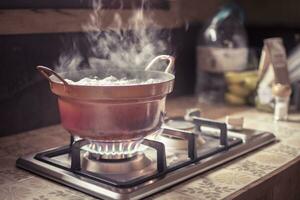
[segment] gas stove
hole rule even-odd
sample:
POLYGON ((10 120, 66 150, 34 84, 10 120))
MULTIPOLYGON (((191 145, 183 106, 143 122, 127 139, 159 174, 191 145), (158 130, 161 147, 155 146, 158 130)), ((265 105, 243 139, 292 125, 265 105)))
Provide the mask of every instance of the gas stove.
POLYGON ((256 130, 248 129, 244 129, 237 131, 228 130, 226 123, 200 118, 199 113, 195 112, 187 117, 181 117, 169 118, 162 127, 161 134, 144 139, 138 153, 128 157, 116 156, 112 158, 104 158, 98 155, 94 143, 88 140, 71 136, 70 144, 19 158, 16 163, 18 167, 55 181, 95 197, 103 199, 140 199, 161 191, 225 163, 238 157, 275 141, 276 139, 272 133, 256 130))

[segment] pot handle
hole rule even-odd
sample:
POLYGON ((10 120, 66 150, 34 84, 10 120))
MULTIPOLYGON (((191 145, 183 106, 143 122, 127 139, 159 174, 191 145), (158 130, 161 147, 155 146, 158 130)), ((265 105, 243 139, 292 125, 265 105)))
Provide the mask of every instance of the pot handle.
POLYGON ((38 66, 36 67, 39 72, 47 79, 51 82, 53 82, 50 78, 51 75, 53 75, 59 79, 63 83, 65 87, 69 85, 65 80, 54 71, 47 67, 43 66, 38 66))
POLYGON ((169 63, 166 68, 164 72, 167 73, 171 73, 171 71, 173 71, 175 60, 176 59, 172 56, 168 55, 160 55, 156 57, 146 66, 145 71, 149 70, 153 65, 154 63, 160 59, 165 60, 169 60, 169 63))

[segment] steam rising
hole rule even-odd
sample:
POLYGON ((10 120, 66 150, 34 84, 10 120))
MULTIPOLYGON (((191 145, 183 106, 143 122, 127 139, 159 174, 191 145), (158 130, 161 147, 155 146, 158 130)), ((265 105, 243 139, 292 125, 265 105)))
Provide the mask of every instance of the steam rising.
POLYGON ((122 19, 120 14, 116 12, 112 19, 108 19, 109 16, 105 16, 103 12, 102 6, 100 1, 95 1, 93 7, 94 9, 90 16, 89 22, 82 27, 85 33, 86 38, 88 42, 88 46, 89 52, 83 56, 80 52, 76 43, 74 43, 71 51, 63 53, 60 57, 56 67, 56 71, 71 71, 78 70, 83 63, 90 68, 96 69, 99 65, 110 67, 114 67, 132 69, 144 69, 146 66, 155 56, 168 53, 167 43, 169 36, 153 21, 149 15, 145 16, 143 11, 144 9, 144 3, 139 10, 125 10, 125 12, 129 14, 127 19, 122 19), (110 20, 111 22, 109 27, 104 27, 103 20, 110 20))

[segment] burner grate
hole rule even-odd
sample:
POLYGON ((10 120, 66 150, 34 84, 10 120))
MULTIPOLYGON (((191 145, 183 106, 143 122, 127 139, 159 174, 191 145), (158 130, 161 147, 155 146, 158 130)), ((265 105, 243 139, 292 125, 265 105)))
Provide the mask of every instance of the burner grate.
POLYGON ((121 181, 108 177, 104 174, 92 173, 81 168, 81 148, 90 142, 87 140, 83 139, 75 141, 71 135, 70 145, 36 154, 35 159, 42 161, 54 166, 74 173, 102 183, 121 188, 128 188, 133 187, 154 179, 163 177, 167 174, 178 169, 200 161, 204 159, 219 153, 239 144, 243 141, 237 138, 229 138, 227 135, 227 128, 226 124, 210 120, 194 117, 194 122, 196 126, 196 131, 187 131, 164 127, 163 133, 167 135, 174 136, 187 140, 188 154, 189 160, 172 166, 167 166, 165 145, 163 143, 145 138, 142 144, 156 150, 156 173, 143 177, 138 177, 128 181, 121 181), (197 146, 196 139, 198 134, 203 134, 200 128, 205 126, 220 129, 219 145, 213 148, 208 152, 199 153, 197 150, 197 146), (71 164, 69 165, 58 161, 52 158, 66 154, 69 154, 71 158, 71 164))
POLYGON ((271 133, 252 129, 245 129, 239 132, 227 131, 226 124, 200 118, 192 117, 195 129, 192 131, 184 131, 166 127, 162 127, 163 131, 163 137, 168 138, 181 138, 186 149, 178 148, 171 143, 164 141, 166 143, 150 140, 144 140, 144 145, 150 147, 141 154, 138 154, 136 158, 121 161, 121 167, 127 172, 133 169, 133 173, 113 174, 118 171, 119 161, 115 161, 89 160, 86 148, 80 148, 90 142, 86 140, 80 140, 76 141, 71 137, 70 145, 60 147, 29 155, 19 158, 16 162, 17 166, 24 169, 67 186, 68 186, 97 198, 113 200, 126 199, 141 199, 168 188, 205 172, 273 142, 276 141, 276 137, 271 133), (129 168, 138 162, 143 159, 145 165, 134 165, 138 168, 129 168), (199 136, 204 139, 206 143, 199 143, 199 136), (210 132, 210 127, 220 130, 210 132), (109 171, 113 168, 117 171, 109 171))

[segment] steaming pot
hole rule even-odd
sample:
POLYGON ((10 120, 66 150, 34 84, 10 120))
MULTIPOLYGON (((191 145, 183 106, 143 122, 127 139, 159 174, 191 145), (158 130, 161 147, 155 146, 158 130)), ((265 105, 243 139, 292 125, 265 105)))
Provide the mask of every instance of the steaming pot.
POLYGON ((174 82, 174 75, 170 73, 174 64, 174 57, 165 55, 155 57, 144 70, 130 70, 100 66, 95 69, 82 70, 78 72, 71 71, 64 73, 57 73, 47 67, 39 66, 36 68, 49 80, 51 91, 58 96, 58 103, 62 126, 72 134, 92 141, 96 141, 98 151, 105 153, 120 153, 124 154, 135 151, 145 136, 157 132, 160 128, 162 124, 165 111, 165 105, 166 95, 172 91, 174 82), (103 78, 111 75, 120 78, 133 78, 146 81, 151 78, 159 81, 147 84, 95 86, 77 85, 69 84, 65 79, 76 81, 92 75, 103 78), (150 70, 153 63, 162 59, 170 61, 164 72, 150 70))

